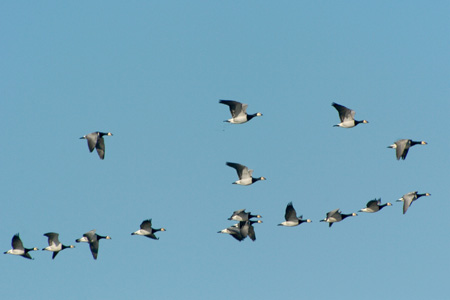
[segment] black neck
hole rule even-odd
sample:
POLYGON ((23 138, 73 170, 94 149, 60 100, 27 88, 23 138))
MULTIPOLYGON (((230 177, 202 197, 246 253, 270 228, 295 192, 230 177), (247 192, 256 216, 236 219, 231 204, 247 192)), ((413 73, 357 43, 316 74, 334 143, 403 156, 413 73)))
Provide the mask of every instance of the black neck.
POLYGON ((247 119, 248 121, 257 116, 257 113, 253 114, 250 114, 252 115, 247 114, 247 119))

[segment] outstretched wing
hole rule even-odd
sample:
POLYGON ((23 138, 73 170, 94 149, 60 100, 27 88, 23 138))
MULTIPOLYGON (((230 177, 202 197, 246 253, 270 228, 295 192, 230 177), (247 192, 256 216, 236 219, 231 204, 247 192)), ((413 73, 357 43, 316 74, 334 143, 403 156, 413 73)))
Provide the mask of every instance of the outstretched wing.
POLYGON ((233 168, 237 171, 238 176, 240 179, 247 178, 251 177, 251 175, 247 167, 243 165, 235 163, 227 162, 226 165, 233 168))
POLYGON ((141 229, 145 230, 149 232, 152 232, 152 219, 147 219, 149 220, 145 220, 141 223, 140 228, 141 229))
POLYGON ((59 239, 59 235, 58 233, 50 232, 48 233, 46 233, 43 235, 48 237, 48 242, 49 246, 53 246, 52 245, 56 246, 60 244, 59 239))
POLYGON ((86 135, 86 137, 88 145, 89 151, 92 152, 96 146, 97 142, 98 134, 99 133, 96 132, 86 135))
POLYGON ((90 248, 92 254, 94 259, 96 260, 98 255, 99 243, 100 242, 96 239, 94 240, 89 242, 90 248))
POLYGON ((99 136, 96 143, 95 147, 100 158, 101 159, 103 160, 105 155, 105 146, 103 137, 99 136))
POLYGON ((333 102, 332 105, 337 111, 338 111, 341 122, 343 122, 346 120, 354 120, 355 113, 356 112, 346 107, 333 102))
POLYGON ((285 215, 285 220, 288 221, 294 221, 298 220, 297 215, 296 217, 296 212, 293 206, 292 202, 291 202, 287 205, 285 215))
POLYGON ((245 114, 245 113, 247 106, 245 103, 244 105, 241 103, 236 101, 230 100, 220 100, 219 103, 224 104, 229 106, 230 112, 233 118, 235 118, 239 115, 243 113, 245 114))
POLYGON ((19 234, 15 234, 12 239, 12 243, 11 244, 13 249, 22 249, 22 250, 24 249, 23 244, 19 236, 19 234))

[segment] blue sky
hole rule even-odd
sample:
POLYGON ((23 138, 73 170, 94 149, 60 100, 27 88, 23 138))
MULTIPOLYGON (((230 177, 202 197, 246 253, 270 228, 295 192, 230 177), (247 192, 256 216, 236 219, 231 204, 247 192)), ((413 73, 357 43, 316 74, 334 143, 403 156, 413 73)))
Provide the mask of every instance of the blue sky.
POLYGON ((446 229, 450 224, 447 214, 448 130, 450 59, 450 4, 446 1, 345 1, 121 1, 69 3, 24 1, 0 3, 0 73, 2 141, 0 236, 1 251, 9 250, 12 236, 19 231, 26 247, 46 247, 45 232, 59 232, 62 243, 69 244, 91 229, 113 238, 101 241, 98 261, 94 261, 86 244, 76 244, 76 248, 62 251, 53 262, 49 252, 33 252, 34 261, 2 254, 3 269, 0 286, 5 299, 46 299, 49 293, 69 299, 91 298, 224 299, 235 297, 277 299, 294 296, 321 300, 332 295, 338 299, 442 299, 447 296, 448 252, 450 245, 446 229), (234 223, 227 220, 233 211, 243 208, 263 216, 263 224, 255 224, 257 242, 240 242, 216 232, 234 223), (360 214, 331 227, 319 222, 327 212, 340 207, 344 213, 356 212, 375 197, 394 204, 375 214, 360 214), (249 104, 248 113, 260 112, 265 115, 241 126, 221 122, 229 117, 228 107, 218 103, 218 99, 233 99, 249 104), (226 161, 243 163, 268 180, 245 187, 230 184, 237 179, 234 170, 224 165, 226 161), (106 154, 104 162, 88 150, 85 141, 78 138, 96 130, 113 132, 114 136, 105 138, 106 154), (332 128, 339 120, 333 101, 356 110, 356 118, 370 121, 351 129, 332 128), (405 161, 396 161, 394 150, 385 148, 401 137, 427 141, 429 145, 412 147, 405 161), (275 226, 283 220, 286 204, 292 201, 298 213, 314 222, 289 229, 275 226), (167 228, 158 241, 130 235, 147 218, 152 218, 154 226, 167 228), (414 189, 433 196, 418 199, 403 216, 401 204, 394 201, 414 189))

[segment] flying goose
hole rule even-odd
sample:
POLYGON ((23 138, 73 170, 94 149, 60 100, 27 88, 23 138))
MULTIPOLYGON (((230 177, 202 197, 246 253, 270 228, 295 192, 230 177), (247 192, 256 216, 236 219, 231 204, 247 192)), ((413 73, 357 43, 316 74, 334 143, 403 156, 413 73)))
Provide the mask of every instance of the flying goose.
POLYGON ((361 123, 369 123, 366 120, 358 121, 354 119, 355 113, 356 112, 346 107, 341 105, 334 102, 333 101, 332 106, 338 111, 341 122, 341 123, 333 126, 336 127, 351 128, 361 123))
POLYGON ((331 227, 334 222, 339 222, 348 217, 353 216, 357 216, 357 214, 356 213, 348 214, 342 214, 340 210, 339 209, 335 209, 335 210, 328 212, 325 219, 319 221, 322 222, 327 222, 329 223, 329 227, 331 227))
POLYGON ((232 215, 228 220, 242 221, 246 221, 252 218, 262 218, 262 216, 260 215, 253 215, 249 212, 245 212, 245 209, 241 209, 241 210, 234 211, 232 215))
POLYGON ((89 152, 93 152, 94 148, 96 148, 98 154, 101 160, 102 159, 103 161, 105 154, 105 146, 103 136, 112 136, 112 133, 108 132, 109 133, 99 132, 98 131, 82 136, 84 137, 80 137, 80 139, 86 139, 88 144, 89 152))
POLYGON ((152 219, 148 219, 143 221, 140 226, 140 229, 130 234, 133 235, 138 235, 145 236, 152 239, 159 240, 159 237, 156 237, 154 233, 160 231, 166 231, 166 229, 164 228, 160 228, 156 229, 152 228, 152 219))
POLYGON ((219 233, 223 233, 231 235, 234 238, 239 241, 242 241, 244 238, 241 233, 239 227, 239 223, 238 223, 231 226, 220 231, 217 232, 219 233))
POLYGON ((240 221, 239 224, 239 229, 241 234, 244 239, 248 236, 253 241, 257 240, 256 239, 256 237, 253 225, 255 223, 262 223, 262 221, 261 220, 251 221, 253 220, 249 220, 245 221, 240 221))
POLYGON ((363 212, 372 213, 377 212, 386 206, 392 206, 392 204, 390 203, 381 204, 381 199, 373 199, 375 200, 371 200, 367 203, 366 207, 360 210, 359 211, 359 212, 363 212))
POLYGON ((232 116, 232 118, 228 120, 223 121, 235 124, 240 124, 245 123, 251 120, 252 118, 262 116, 262 114, 258 112, 259 113, 252 114, 250 115, 246 113, 246 110, 248 106, 247 104, 243 104, 239 102, 231 100, 220 100, 219 103, 223 104, 228 105, 232 116))
POLYGON ((431 194, 427 193, 422 194, 418 194, 417 190, 403 195, 399 200, 398 198, 397 202, 403 202, 403 214, 405 214, 410 206, 411 206, 412 202, 416 201, 419 198, 423 196, 431 196, 431 194))
POLYGON ((286 226, 288 227, 297 226, 305 222, 311 222, 311 220, 309 219, 303 220, 303 216, 301 216, 297 217, 297 215, 292 203, 293 202, 289 202, 286 208, 285 217, 285 221, 277 225, 280 226, 286 226))
POLYGON ((410 139, 400 139, 395 142, 391 145, 387 147, 390 148, 396 149, 396 154, 397 160, 404 159, 402 160, 406 159, 407 153, 408 155, 409 148, 415 145, 422 144, 420 145, 425 145, 428 143, 424 141, 414 141, 410 139))
POLYGON ((76 246, 72 245, 67 246, 62 244, 59 240, 59 233, 49 232, 50 233, 45 233, 44 236, 48 237, 48 242, 49 246, 41 250, 45 250, 53 252, 52 259, 54 259, 59 252, 67 248, 76 248, 74 247, 76 246))
POLYGON ((229 162, 227 162, 226 165, 235 169, 236 170, 239 177, 239 180, 238 180, 232 183, 234 184, 243 185, 250 185, 257 181, 262 180, 266 180, 266 178, 265 177, 253 178, 252 176, 253 170, 249 170, 246 166, 240 164, 229 162))
POLYGON ((98 255, 99 244, 99 240, 102 239, 111 239, 111 237, 109 236, 102 236, 95 233, 97 231, 94 229, 84 234, 82 238, 76 240, 77 243, 82 242, 88 242, 90 247, 90 249, 94 259, 96 260, 98 255))
POLYGON ((13 236, 11 244, 13 248, 3 253, 6 254, 18 255, 24 257, 28 259, 33 259, 29 253, 31 251, 35 251, 39 249, 35 247, 33 248, 24 248, 23 244, 19 236, 19 232, 13 236))
POLYGON ((246 221, 240 221, 240 222, 220 231, 217 232, 219 233, 223 233, 231 235, 234 238, 239 241, 240 241, 244 240, 248 235, 254 242, 256 239, 256 237, 253 225, 255 223, 262 223, 261 219, 256 221, 248 220, 246 221))

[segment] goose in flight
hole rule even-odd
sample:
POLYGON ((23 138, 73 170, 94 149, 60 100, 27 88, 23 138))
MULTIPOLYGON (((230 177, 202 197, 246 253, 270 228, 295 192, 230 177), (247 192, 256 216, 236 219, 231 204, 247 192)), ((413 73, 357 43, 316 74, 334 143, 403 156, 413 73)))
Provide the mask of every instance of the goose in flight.
POLYGON ((234 211, 232 215, 228 220, 242 221, 246 221, 252 218, 262 218, 262 216, 260 215, 253 215, 249 212, 245 212, 245 209, 241 209, 241 210, 234 211))
POLYGON ((223 104, 228 105, 231 113, 232 118, 224 121, 225 122, 227 122, 235 124, 240 124, 245 123, 251 120, 252 118, 261 116, 263 115, 259 112, 254 114, 247 114, 246 110, 248 106, 247 104, 243 104, 239 102, 231 100, 220 100, 219 103, 223 104))
POLYGON ((87 141, 88 147, 90 152, 94 152, 93 151, 95 147, 99 156, 103 161, 105 154, 105 146, 103 136, 112 136, 112 133, 108 132, 109 133, 99 132, 98 131, 82 136, 84 137, 80 137, 80 139, 86 139, 87 141))
POLYGON ((246 166, 240 164, 229 162, 227 162, 226 165, 235 169, 237 172, 239 178, 240 179, 232 183, 234 184, 243 185, 250 185, 257 181, 262 180, 266 180, 266 178, 265 177, 261 177, 257 178, 252 177, 253 170, 249 170, 246 166))
POLYGON ((427 193, 422 194, 418 194, 417 190, 403 195, 399 200, 398 198, 397 202, 403 202, 403 214, 405 214, 410 206, 411 206, 412 202, 416 201, 419 198, 423 196, 431 196, 431 194, 427 193))
POLYGON ((54 259, 59 252, 67 248, 76 248, 74 247, 76 246, 72 245, 67 246, 62 244, 59 240, 59 233, 49 232, 50 233, 45 233, 44 236, 48 237, 48 242, 49 246, 41 250, 44 250, 53 252, 52 259, 54 259))
POLYGON ((387 206, 392 206, 392 204, 390 203, 381 204, 381 199, 373 199, 375 200, 371 200, 367 203, 366 207, 360 210, 359 211, 359 212, 363 212, 372 213, 377 212, 383 208, 387 206))
POLYGON ((138 235, 145 236, 152 239, 158 240, 159 238, 160 237, 156 237, 154 233, 160 231, 166 231, 166 229, 164 228, 160 228, 156 229, 152 228, 152 219, 148 219, 143 221, 140 226, 140 229, 130 234, 133 235, 138 235))
POLYGON ((96 260, 98 255, 99 244, 99 240, 102 239, 111 239, 111 237, 109 236, 103 236, 96 234, 96 230, 94 229, 84 234, 82 238, 76 240, 77 243, 82 242, 88 242, 90 247, 90 249, 94 259, 96 260))
POLYGON ((428 143, 424 141, 414 141, 410 139, 400 139, 395 142, 391 145, 387 147, 390 148, 396 149, 396 156, 397 160, 400 160, 400 158, 404 160, 405 160, 409 150, 412 146, 420 144, 421 145, 425 145, 428 143))
POLYGON ((297 215, 292 203, 293 202, 289 202, 286 208, 285 217, 285 221, 277 225, 280 226, 286 226, 288 227, 297 226, 305 222, 311 222, 311 220, 309 219, 304 220, 302 216, 297 217, 297 215))
POLYGON ((33 248, 24 248, 23 244, 19 236, 19 232, 13 236, 11 244, 13 248, 3 253, 6 254, 18 255, 28 259, 33 259, 29 253, 31 251, 35 251, 39 249, 35 247, 33 248))
POLYGON ((325 219, 319 221, 322 222, 328 222, 330 228, 333 224, 333 223, 342 221, 343 220, 348 217, 354 216, 358 216, 357 215, 356 213, 348 214, 342 214, 342 213, 339 209, 335 209, 335 210, 328 212, 325 219))
POLYGON ((367 123, 369 122, 365 120, 359 121, 354 119, 355 113, 355 111, 334 102, 333 101, 332 106, 338 111, 341 122, 341 123, 333 126, 336 127, 351 128, 356 126, 361 123, 367 123))

